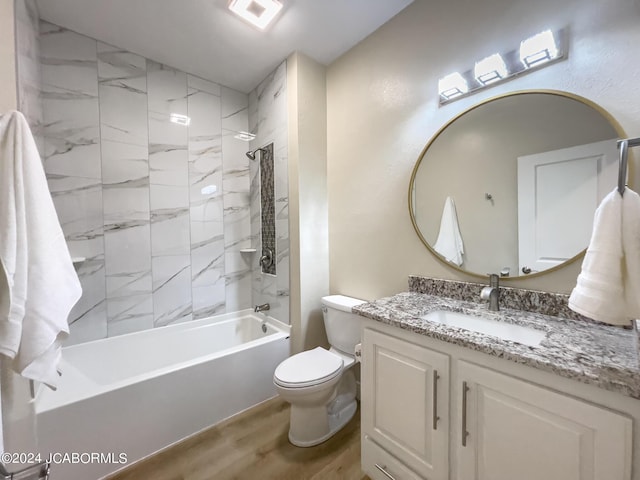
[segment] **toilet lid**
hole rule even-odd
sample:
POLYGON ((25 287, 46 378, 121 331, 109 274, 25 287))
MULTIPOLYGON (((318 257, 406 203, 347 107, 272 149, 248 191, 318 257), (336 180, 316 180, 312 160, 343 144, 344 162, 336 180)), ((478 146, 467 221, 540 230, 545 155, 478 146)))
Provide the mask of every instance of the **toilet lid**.
POLYGON ((322 383, 333 378, 341 372, 343 365, 343 359, 320 346, 312 350, 302 352, 292 356, 282 362, 276 369, 274 375, 274 379, 279 385, 292 388, 297 388, 310 386, 322 383))

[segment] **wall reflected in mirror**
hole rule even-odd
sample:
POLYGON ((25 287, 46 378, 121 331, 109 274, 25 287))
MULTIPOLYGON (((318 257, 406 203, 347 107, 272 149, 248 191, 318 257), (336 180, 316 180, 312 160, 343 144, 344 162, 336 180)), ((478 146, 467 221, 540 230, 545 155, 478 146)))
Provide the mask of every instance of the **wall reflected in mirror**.
POLYGON ((422 241, 441 260, 468 273, 485 276, 489 272, 511 277, 529 276, 556 268, 574 259, 584 251, 590 239, 594 212, 601 199, 617 185, 617 161, 616 139, 625 135, 615 121, 600 107, 582 98, 560 92, 518 92, 486 101, 462 113, 442 128, 427 145, 416 163, 409 188, 409 207, 415 229, 422 241))

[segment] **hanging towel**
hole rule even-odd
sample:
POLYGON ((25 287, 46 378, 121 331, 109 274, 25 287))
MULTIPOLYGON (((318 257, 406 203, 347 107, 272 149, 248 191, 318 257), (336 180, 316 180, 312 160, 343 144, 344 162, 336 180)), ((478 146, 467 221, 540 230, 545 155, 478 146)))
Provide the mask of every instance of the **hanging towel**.
POLYGON ((640 294, 640 196, 635 192, 627 188, 622 196, 615 190, 607 195, 596 210, 592 235, 576 285, 569 298, 569 308, 591 319, 614 325, 629 325, 632 319, 640 318, 640 306, 637 299, 640 294))
POLYGON ((453 263, 458 266, 462 265, 463 261, 464 247, 463 242, 459 228, 456 210, 454 202, 452 198, 448 196, 445 201, 441 221, 440 228, 437 240, 433 248, 448 261, 453 263))
POLYGON ((12 368, 22 376, 56 388, 59 375, 57 369, 61 353, 61 342, 69 333, 67 318, 70 311, 81 295, 81 289, 52 200, 36 145, 24 116, 15 110, 0 117, 0 261, 8 288, 8 294, 0 297, 0 352, 12 360, 12 368))

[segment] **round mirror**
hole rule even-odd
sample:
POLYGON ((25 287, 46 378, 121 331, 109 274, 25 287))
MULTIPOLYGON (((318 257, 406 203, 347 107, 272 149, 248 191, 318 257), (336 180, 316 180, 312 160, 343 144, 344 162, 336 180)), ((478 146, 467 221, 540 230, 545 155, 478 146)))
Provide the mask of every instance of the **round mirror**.
POLYGON ((431 139, 419 157, 412 175, 409 190, 409 207, 414 228, 425 245, 441 260, 455 268, 470 274, 484 276, 488 273, 499 273, 502 277, 519 278, 533 275, 556 268, 579 257, 589 243, 595 210, 603 197, 616 187, 618 170, 617 138, 624 137, 624 132, 608 113, 593 103, 577 96, 555 91, 514 92, 480 103, 454 118, 431 139))

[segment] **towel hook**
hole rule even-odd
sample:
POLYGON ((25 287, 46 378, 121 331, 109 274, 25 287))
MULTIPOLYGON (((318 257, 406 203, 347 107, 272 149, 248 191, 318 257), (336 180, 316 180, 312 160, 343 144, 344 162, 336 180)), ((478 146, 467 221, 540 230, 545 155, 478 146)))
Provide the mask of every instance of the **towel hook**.
POLYGON ((619 159, 618 185, 617 189, 620 195, 623 196, 626 186, 628 163, 628 148, 633 147, 640 146, 640 137, 634 138, 620 140, 616 143, 620 153, 619 159))

